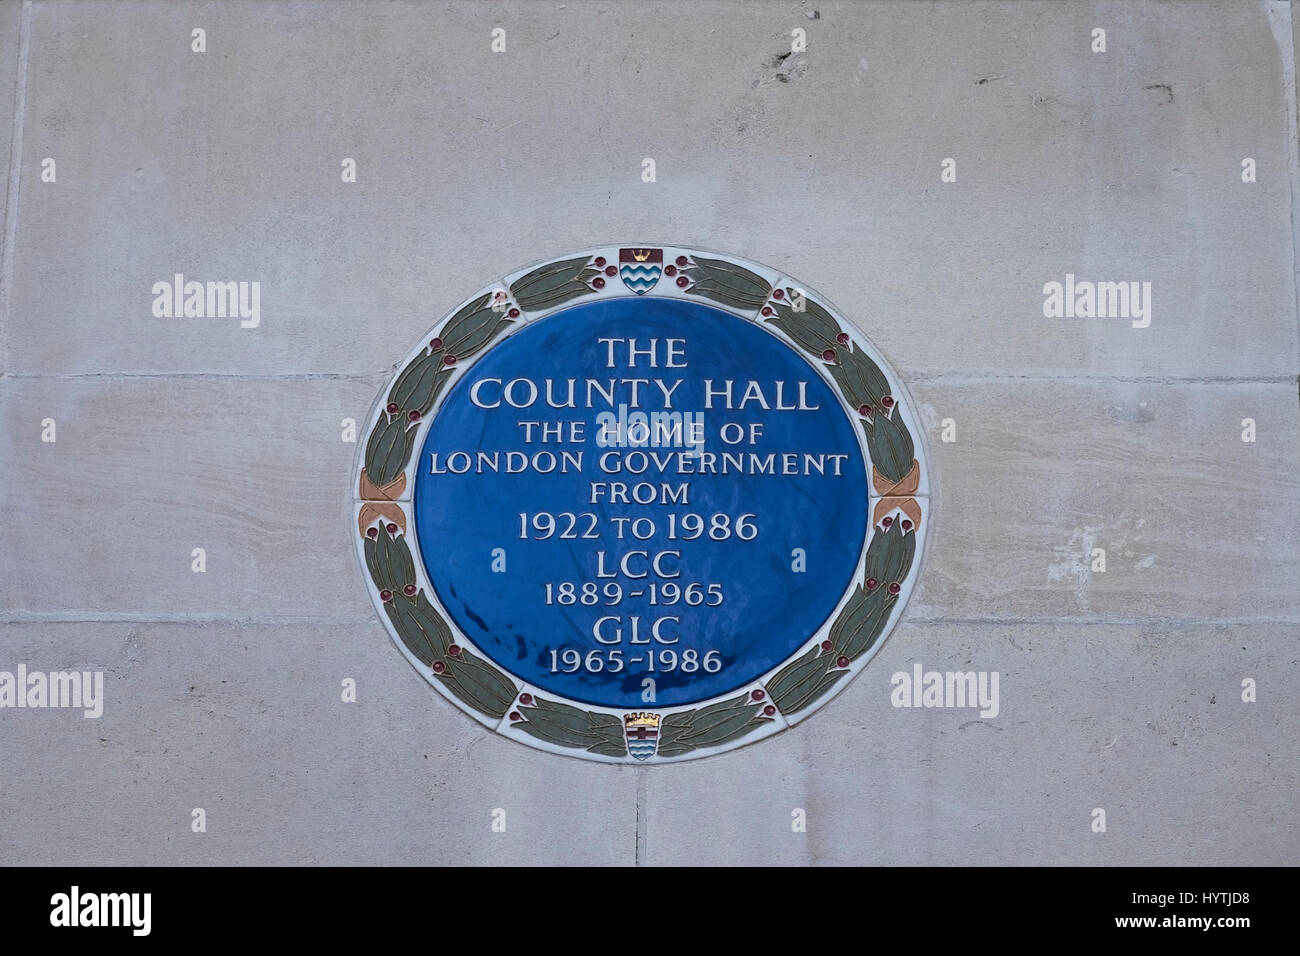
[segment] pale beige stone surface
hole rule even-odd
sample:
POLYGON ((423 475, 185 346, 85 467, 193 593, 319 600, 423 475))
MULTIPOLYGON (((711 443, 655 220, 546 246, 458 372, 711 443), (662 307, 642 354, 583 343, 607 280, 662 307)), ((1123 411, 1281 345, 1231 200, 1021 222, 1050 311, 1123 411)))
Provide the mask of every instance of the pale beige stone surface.
POLYGON ((808 865, 966 865, 1013 862, 1024 865, 1287 865, 1295 859, 1293 791, 1300 780, 1300 753, 1288 687, 1298 678, 1293 625, 1098 625, 904 624, 859 679, 810 720, 772 740, 700 763, 675 765, 647 774, 647 864, 808 865), (975 710, 894 708, 890 677, 919 663, 928 671, 999 670, 1000 714, 985 720, 975 710), (1241 679, 1257 678, 1259 702, 1243 703, 1241 679), (1094 808, 1106 811, 1106 833, 1092 832, 1094 808), (792 832, 795 809, 806 811, 806 833, 792 832))
POLYGON ((375 372, 466 294, 527 263, 606 241, 662 241, 730 251, 784 270, 832 297, 905 370, 1280 378, 1293 369, 1297 345, 1283 63, 1262 2, 1250 4, 885 4, 703 3, 655 5, 650 15, 616 3, 423 4, 109 4, 53 1, 34 4, 26 123, 26 174, 10 333, 13 368, 26 372, 375 372), (1071 271, 1081 278, 1153 282, 1152 327, 1042 318, 1042 285, 1071 271), (154 319, 150 287, 180 272, 193 279, 262 281, 263 327, 241 331, 233 321, 154 319), (58 188, 38 184, 32 156, 59 158, 58 188), (778 60, 796 26, 808 30, 808 52, 778 60), (1108 53, 1089 53, 1090 28, 1106 25, 1108 53), (192 27, 207 29, 208 53, 189 52, 192 27), (1239 162, 1255 157, 1260 181, 1241 184, 1239 162), (940 184, 940 161, 957 160, 958 183, 940 184), (507 52, 489 52, 490 29, 507 29, 507 52), (340 182, 342 158, 358 160, 358 183, 340 182), (643 158, 656 159, 657 182, 641 182, 643 158))
MULTIPOLYGON (((5 269, 7 265, 11 268, 11 245, 8 234, 13 203, 10 195, 11 161, 15 156, 14 134, 21 125, 20 109, 25 86, 19 81, 19 67, 22 50, 22 6, 17 3, 0 4, 0 170, 0 282, 0 308, 12 287, 5 269)), ((0 374, 8 368, 6 341, 7 325, 0 323, 0 374)))
POLYGON ((920 863, 1295 864, 1300 858, 1294 706, 1300 615, 1300 344, 1296 308, 1295 11, 1288 3, 769 3, 233 4, 44 0, 0 4, 0 153, 16 235, 0 333, 0 669, 104 669, 109 683, 104 717, 0 709, 0 760, 23 769, 0 786, 0 861, 70 863, 920 863), (819 714, 769 741, 701 762, 655 768, 607 767, 541 753, 489 734, 426 687, 391 645, 366 594, 351 543, 354 445, 339 441, 342 419, 364 420, 392 365, 465 295, 533 260, 622 239, 673 242, 747 256, 806 281, 860 325, 904 378, 925 431, 933 492, 925 566, 902 625, 865 672, 819 714), (891 707, 889 676, 918 662, 928 669, 999 671, 1000 716, 891 707), (151 286, 180 272, 193 279, 260 281, 262 321, 154 318, 151 286), (1065 277, 1153 283, 1153 321, 1043 318, 1043 285, 1065 277), (793 27, 807 29, 809 51, 784 57, 793 27), (42 157, 58 160, 58 183, 40 183, 42 157), (208 833, 190 833, 192 808, 208 810, 208 833), (1088 52, 1093 27, 1107 29, 1107 53, 1088 52), (358 160, 358 183, 340 182, 342 158, 358 160), (488 50, 494 26, 507 29, 507 53, 488 50), (340 681, 358 680, 358 703, 340 701, 340 681), (190 52, 192 28, 207 30, 207 54, 190 52), (26 71, 17 68, 24 20, 31 40, 26 71), (40 442, 42 419, 57 420, 58 443, 40 442), (1240 701, 1245 677, 1259 681, 1258 703, 1240 701), (1106 573, 1090 571, 1092 547, 1107 549, 1106 573), (957 183, 939 182, 944 158, 957 160, 957 183), (1256 159, 1258 182, 1241 182, 1242 158, 1256 159), (1090 831, 1093 808, 1107 810, 1107 833, 1090 831), (791 832, 792 809, 807 811, 807 833, 791 832), (190 571, 194 547, 207 550, 206 573, 190 571), (507 833, 490 832, 493 809, 506 810, 507 833), (657 183, 640 181, 645 157, 656 159, 657 183), (1256 420, 1257 442, 1241 442, 1242 419, 1256 420))
POLYGON ((5 861, 52 864, 474 864, 509 866, 561 861, 573 864, 632 864, 636 841, 635 780, 631 770, 553 757, 484 731, 442 700, 395 653, 377 620, 319 625, 134 623, 0 625, 1 671, 23 660, 31 670, 101 670, 105 672, 104 715, 96 720, 68 710, 4 710, 3 755, 16 768, 0 791, 0 843, 5 861), (342 702, 342 680, 356 681, 356 703, 342 702), (206 813, 206 833, 191 832, 194 808, 206 813), (505 832, 493 832, 493 810, 504 810, 505 832))

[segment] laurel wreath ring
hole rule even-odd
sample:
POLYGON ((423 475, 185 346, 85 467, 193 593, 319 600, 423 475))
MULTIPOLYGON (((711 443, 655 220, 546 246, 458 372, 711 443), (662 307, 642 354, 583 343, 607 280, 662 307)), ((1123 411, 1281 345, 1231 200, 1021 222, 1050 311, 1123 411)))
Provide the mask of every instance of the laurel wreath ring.
MULTIPOLYGON (((418 583, 401 500, 420 422, 429 414, 457 368, 492 345, 525 312, 541 312, 597 292, 595 281, 603 271, 585 255, 546 263, 514 280, 506 290, 481 294, 450 316, 436 337, 396 376, 365 446, 358 493, 358 529, 363 539, 364 563, 392 627, 407 649, 449 693, 487 723, 498 724, 510 714, 510 727, 556 747, 614 758, 629 756, 623 726, 617 713, 583 708, 522 690, 514 678, 458 641, 447 619, 418 583)), ((849 673, 853 662, 873 649, 883 633, 914 561, 921 509, 914 496, 921 481, 914 440, 891 394, 887 377, 864 349, 852 348, 852 335, 816 300, 796 287, 773 287, 765 278, 733 262, 693 254, 679 272, 688 280, 683 293, 713 300, 778 330, 813 361, 822 363, 851 408, 857 408, 878 497, 862 573, 823 640, 787 662, 753 690, 703 706, 665 713, 659 728, 657 757, 677 757, 739 741, 773 721, 772 708, 787 718, 808 709, 849 673)))

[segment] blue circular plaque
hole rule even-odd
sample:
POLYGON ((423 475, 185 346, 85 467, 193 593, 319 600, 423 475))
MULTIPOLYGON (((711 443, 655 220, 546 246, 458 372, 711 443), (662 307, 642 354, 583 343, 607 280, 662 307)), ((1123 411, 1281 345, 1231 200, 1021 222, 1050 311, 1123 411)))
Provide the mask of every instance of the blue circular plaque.
POLYGON ((415 519, 423 557, 438 598, 463 632, 495 663, 526 682, 573 700, 611 707, 639 707, 645 678, 655 680, 657 704, 669 706, 699 702, 745 686, 788 657, 826 622, 845 590, 864 546, 868 512, 868 478, 854 428, 839 400, 813 366, 764 328, 705 304, 664 298, 629 297, 578 305, 532 324, 506 339, 457 382, 429 428, 416 472, 415 519), (496 548, 506 555, 506 572, 484 573, 496 548), (796 548, 808 555, 806 571, 791 571, 796 548))
POLYGON ((876 351, 819 296, 757 263, 669 247, 627 245, 541 263, 484 290, 448 316, 408 358, 381 397, 358 467, 357 524, 359 553, 377 605, 397 645, 431 684, 485 725, 543 749, 608 761, 667 761, 711 754, 761 738, 808 716, 870 659, 896 620, 916 574, 927 490, 919 440, 901 389, 876 351))

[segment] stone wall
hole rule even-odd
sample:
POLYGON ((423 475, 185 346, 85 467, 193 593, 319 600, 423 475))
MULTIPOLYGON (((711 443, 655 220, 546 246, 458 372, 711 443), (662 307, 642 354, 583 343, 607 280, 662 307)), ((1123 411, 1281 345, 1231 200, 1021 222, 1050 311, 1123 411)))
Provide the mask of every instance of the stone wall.
POLYGON ((1295 864, 1300 850, 1297 639, 1300 635, 1300 337, 1297 332, 1295 11, 1286 3, 615 3, 0 2, 0 155, 7 158, 0 305, 0 668, 104 670, 105 713, 0 709, 0 860, 30 863, 892 863, 1295 864), (899 627, 865 673, 811 720, 754 747, 673 767, 609 767, 543 754, 488 733, 432 692, 393 648, 368 599, 353 551, 350 479, 357 445, 340 440, 343 419, 362 421, 393 366, 430 325, 482 284, 535 260, 618 240, 674 243, 744 255, 804 279, 845 310, 896 366, 925 422, 935 506, 921 580, 899 627), (890 676, 923 667, 1000 672, 1001 713, 892 707, 890 676), (261 282, 261 321, 154 317, 151 286, 174 276, 261 282), (1077 279, 1151 282, 1151 320, 1044 317, 1044 283, 1077 279), (341 702, 343 679, 357 681, 357 702, 341 702))

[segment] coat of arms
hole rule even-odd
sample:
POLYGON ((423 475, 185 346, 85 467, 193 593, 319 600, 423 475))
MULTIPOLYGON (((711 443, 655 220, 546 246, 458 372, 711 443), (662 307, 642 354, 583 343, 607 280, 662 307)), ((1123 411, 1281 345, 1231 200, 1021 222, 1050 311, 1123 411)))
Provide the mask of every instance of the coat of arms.
POLYGON ((662 273, 663 257, 663 249, 646 249, 624 248, 619 251, 620 264, 619 273, 625 285, 637 295, 643 295, 655 286, 662 273))
POLYGON ((629 754, 639 760, 645 760, 655 754, 659 735, 660 715, 647 712, 625 714, 625 731, 629 754))

